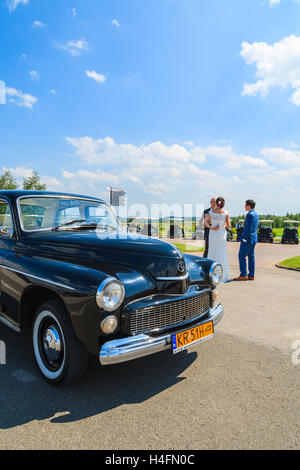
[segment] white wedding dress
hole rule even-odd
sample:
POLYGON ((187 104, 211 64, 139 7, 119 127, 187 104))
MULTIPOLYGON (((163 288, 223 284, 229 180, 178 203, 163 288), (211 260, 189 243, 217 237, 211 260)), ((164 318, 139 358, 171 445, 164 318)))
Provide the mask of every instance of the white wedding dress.
POLYGON ((230 280, 230 270, 228 261, 227 240, 227 231, 225 227, 225 220, 228 213, 225 210, 223 214, 218 214, 210 210, 210 218, 212 227, 219 225, 219 230, 209 230, 209 247, 208 254, 207 258, 212 260, 221 264, 223 268, 223 273, 222 282, 226 282, 230 280))

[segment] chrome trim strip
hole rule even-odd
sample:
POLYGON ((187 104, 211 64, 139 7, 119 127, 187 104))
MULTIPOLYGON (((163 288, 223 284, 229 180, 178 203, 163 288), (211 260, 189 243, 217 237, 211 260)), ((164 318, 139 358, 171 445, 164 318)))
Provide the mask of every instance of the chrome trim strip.
POLYGON ((77 290, 74 288, 60 283, 36 276, 29 273, 26 273, 15 269, 9 268, 5 266, 1 265, 2 269, 6 269, 6 270, 10 271, 27 276, 41 281, 61 287, 74 291, 77 290))
POLYGON ((184 274, 186 275, 175 277, 157 277, 156 280, 165 281, 179 281, 187 279, 189 277, 189 273, 184 274))
POLYGON ((6 326, 19 333, 21 332, 21 329, 12 323, 4 317, 0 315, 0 322, 1 322, 6 326))
MULTIPOLYGON (((99 360, 102 365, 110 365, 132 360, 172 348, 172 335, 183 330, 180 327, 176 332, 157 337, 153 337, 143 334, 114 340, 106 342, 102 347, 99 354, 99 360)), ((193 326, 198 326, 212 320, 215 327, 221 320, 223 316, 223 308, 220 303, 212 308, 210 310, 209 317, 193 326)))

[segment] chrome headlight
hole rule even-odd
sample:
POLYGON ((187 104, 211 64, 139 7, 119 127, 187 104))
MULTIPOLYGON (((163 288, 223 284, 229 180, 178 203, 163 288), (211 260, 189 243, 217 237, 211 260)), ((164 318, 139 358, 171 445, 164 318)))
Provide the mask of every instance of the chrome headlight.
POLYGON ((114 278, 110 277, 103 281, 99 287, 97 291, 96 298, 97 305, 105 310, 110 312, 115 310, 120 307, 124 299, 125 293, 124 287, 121 282, 114 278))
POLYGON ((221 264, 217 263, 213 263, 210 268, 209 272, 209 276, 213 284, 216 285, 220 283, 222 278, 223 273, 223 269, 221 264))

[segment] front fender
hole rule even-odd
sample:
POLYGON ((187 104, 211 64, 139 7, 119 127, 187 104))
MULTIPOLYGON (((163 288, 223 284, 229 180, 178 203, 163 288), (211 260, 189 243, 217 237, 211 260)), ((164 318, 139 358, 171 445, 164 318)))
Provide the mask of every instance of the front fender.
POLYGON ((194 255, 184 254, 185 264, 186 262, 186 268, 189 273, 189 276, 191 284, 195 284, 197 283, 204 284, 212 286, 209 276, 209 270, 213 262, 212 260, 194 255))

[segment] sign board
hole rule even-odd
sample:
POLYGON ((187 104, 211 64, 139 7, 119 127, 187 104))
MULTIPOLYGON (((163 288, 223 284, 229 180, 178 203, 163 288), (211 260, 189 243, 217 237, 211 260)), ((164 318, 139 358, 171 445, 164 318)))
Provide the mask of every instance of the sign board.
POLYGON ((126 206, 127 200, 126 192, 123 190, 119 188, 113 188, 111 187, 109 188, 110 192, 110 204, 113 206, 119 207, 122 206, 126 206))

